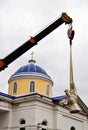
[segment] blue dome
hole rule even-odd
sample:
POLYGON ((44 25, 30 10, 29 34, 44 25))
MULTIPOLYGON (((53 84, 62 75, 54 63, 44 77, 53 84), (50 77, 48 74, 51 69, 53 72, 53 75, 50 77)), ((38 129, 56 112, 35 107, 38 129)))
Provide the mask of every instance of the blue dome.
POLYGON ((35 78, 40 79, 47 80, 53 84, 53 82, 51 78, 46 72, 44 69, 37 65, 33 64, 29 64, 24 66, 23 66, 16 71, 10 78, 8 81, 9 82, 11 82, 13 80, 25 78, 35 78))
POLYGON ((15 74, 23 72, 34 72, 41 73, 47 75, 47 74, 44 69, 43 69, 37 65, 32 64, 28 64, 30 65, 23 66, 15 72, 15 74))

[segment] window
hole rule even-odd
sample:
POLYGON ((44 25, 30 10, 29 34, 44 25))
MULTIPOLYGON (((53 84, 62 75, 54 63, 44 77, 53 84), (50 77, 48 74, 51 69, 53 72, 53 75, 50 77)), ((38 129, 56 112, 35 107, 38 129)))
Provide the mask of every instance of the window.
POLYGON ((20 130, 25 130, 25 126, 26 122, 25 119, 21 119, 20 122, 20 130))
POLYGON ((49 96, 50 92, 50 86, 48 84, 46 87, 46 95, 49 96))
POLYGON ((71 130, 75 130, 75 127, 72 126, 70 129, 71 130))
POLYGON ((19 129, 21 130, 25 130, 25 127, 21 128, 19 129))
POLYGON ((42 130, 47 130, 44 128, 42 128, 42 130))
POLYGON ((25 124, 25 120, 23 118, 20 122, 20 124, 25 124))
POLYGON ((35 83, 36 82, 32 81, 30 83, 30 92, 35 92, 35 83))
POLYGON ((17 82, 15 82, 13 86, 13 94, 16 94, 17 92, 17 82))
POLYGON ((42 128, 43 126, 42 130, 47 130, 47 121, 45 119, 42 123, 42 128))

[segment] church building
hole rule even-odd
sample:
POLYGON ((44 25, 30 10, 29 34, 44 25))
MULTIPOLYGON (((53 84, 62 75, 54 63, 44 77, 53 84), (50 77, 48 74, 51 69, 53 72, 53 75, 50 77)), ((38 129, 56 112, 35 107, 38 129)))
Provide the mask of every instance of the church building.
POLYGON ((76 113, 71 113, 71 111, 69 111, 69 107, 66 105, 62 105, 62 103, 61 102, 66 100, 67 99, 67 95, 58 96, 56 97, 52 97, 53 81, 52 79, 43 68, 38 65, 36 65, 36 61, 32 57, 27 65, 20 67, 16 72, 12 74, 8 81, 8 94, 7 94, 0 92, 0 130, 88 130, 88 109, 84 102, 83 102, 79 96, 78 97, 78 107, 80 108, 80 112, 76 113))

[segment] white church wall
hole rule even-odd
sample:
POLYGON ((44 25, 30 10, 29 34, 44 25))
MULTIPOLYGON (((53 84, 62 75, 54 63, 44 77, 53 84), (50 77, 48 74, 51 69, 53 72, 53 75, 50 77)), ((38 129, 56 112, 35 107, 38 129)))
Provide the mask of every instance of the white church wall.
MULTIPOLYGON (((26 129, 27 130, 42 130, 42 128, 46 128, 48 130, 71 130, 71 127, 74 127, 75 129, 76 130, 88 130, 88 121, 87 116, 86 116, 79 114, 70 114, 68 110, 66 108, 60 107, 57 103, 57 105, 53 103, 50 99, 38 96, 35 96, 31 97, 26 97, 19 99, 14 100, 12 106, 10 105, 12 104, 7 103, 7 108, 4 109, 6 109, 8 108, 9 111, 8 112, 4 111, 6 110, 0 111, 0 130, 20 130, 20 128, 25 127, 26 129), (20 122, 23 118, 25 120, 25 124, 20 124, 20 122), (47 125, 45 126, 42 125, 42 122, 45 121, 47 122, 47 125)), ((5 106, 5 103, 4 104, 5 106)))
POLYGON ((41 130, 43 127, 42 123, 43 121, 47 121, 47 128, 46 126, 44 127, 48 129, 46 130, 67 130, 65 129, 70 130, 72 126, 73 128, 74 126, 75 130, 88 130, 88 125, 86 116, 85 116, 78 114, 70 114, 68 110, 64 108, 54 104, 50 101, 39 98, 38 100, 37 97, 35 101, 33 98, 33 101, 26 101, 25 99, 25 102, 15 104, 12 111, 12 129, 17 130, 23 126, 19 124, 21 119, 25 119, 26 123, 24 126, 25 126, 26 130, 37 130, 37 129, 41 130))
POLYGON ((57 114, 57 128, 63 130, 67 130, 65 129, 70 130, 71 130, 72 126, 73 127, 76 129, 74 130, 88 130, 88 120, 86 116, 78 114, 70 114, 69 111, 64 108, 62 108, 59 106, 58 105, 57 114))
POLYGON ((34 126, 35 124, 35 113, 36 109, 35 111, 36 107, 34 105, 34 101, 31 107, 31 104, 27 103, 18 104, 18 106, 14 106, 12 113, 12 127, 14 128, 15 127, 19 128, 23 126, 20 124, 20 122, 23 118, 25 121, 25 125, 24 126, 29 129, 30 128, 34 126))
POLYGON ((85 124, 84 122, 83 127, 86 129, 84 130, 88 130, 88 117, 86 121, 85 119, 85 124))
POLYGON ((83 130, 83 121, 77 119, 64 115, 62 115, 62 128, 61 126, 62 130, 68 129, 68 130, 72 129, 70 128, 73 127, 77 130, 83 130))
POLYGON ((0 130, 3 130, 7 128, 9 123, 9 119, 8 121, 9 117, 9 112, 5 111, 1 111, 3 112, 0 112, 0 130))
POLYGON ((45 106, 44 107, 38 106, 36 108, 36 125, 38 125, 38 123, 40 128, 43 127, 42 124, 43 121, 46 121, 47 123, 47 124, 46 128, 51 129, 53 129, 53 111, 52 107, 49 108, 48 106, 48 109, 47 109, 45 104, 44 103, 45 106))
POLYGON ((14 129, 15 130, 16 127, 16 130, 18 130, 18 128, 22 127, 21 126, 20 123, 20 119, 25 119, 26 123, 25 125, 26 129, 27 130, 27 129, 30 130, 28 129, 32 130, 36 130, 38 127, 39 123, 43 123, 41 122, 45 120, 48 122, 48 126, 49 128, 53 128, 53 109, 52 105, 49 105, 53 103, 50 102, 50 104, 48 100, 48 104, 47 101, 45 101, 43 102, 43 100, 39 98, 39 101, 35 101, 35 100, 27 102, 25 99, 25 102, 20 103, 16 103, 13 107, 12 114, 12 129, 14 129), (45 102, 46 102, 47 103, 43 103, 45 102))

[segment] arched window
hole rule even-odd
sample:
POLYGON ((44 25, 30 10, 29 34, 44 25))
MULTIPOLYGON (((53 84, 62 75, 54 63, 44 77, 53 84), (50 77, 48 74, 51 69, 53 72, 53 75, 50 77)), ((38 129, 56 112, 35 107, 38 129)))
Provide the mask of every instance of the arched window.
POLYGON ((42 130, 47 130, 47 122, 48 124, 47 120, 44 120, 42 123, 42 128, 43 126, 42 130))
POLYGON ((35 92, 35 83, 36 82, 32 81, 30 83, 30 92, 35 92))
POLYGON ((20 122, 20 124, 25 124, 26 123, 24 119, 23 118, 20 122))
POLYGON ((23 128, 20 128, 20 130, 25 130, 25 127, 21 127, 23 128))
POLYGON ((13 94, 16 94, 17 92, 17 82, 15 82, 13 86, 13 94))
POLYGON ((50 88, 49 84, 47 84, 46 89, 46 95, 49 96, 50 94, 50 88))
POLYGON ((69 129, 71 130, 75 130, 75 127, 73 126, 69 129))
POLYGON ((20 130, 25 130, 25 126, 26 122, 25 119, 21 119, 20 122, 20 130), (22 126, 21 127, 21 125, 22 125, 22 126))

